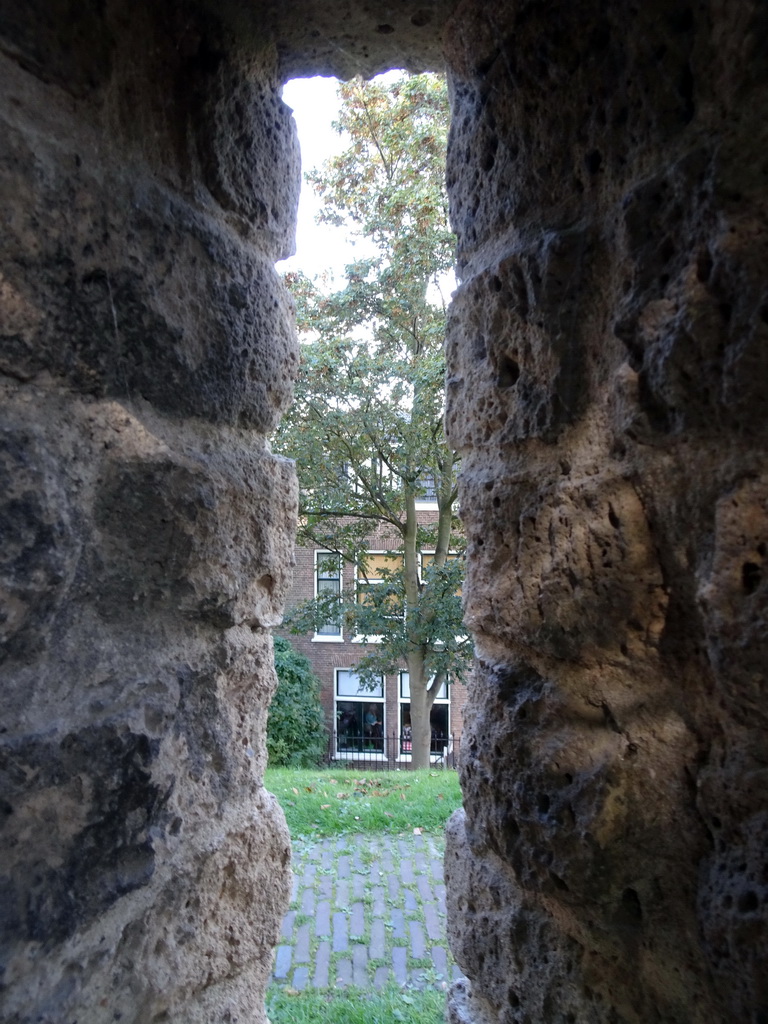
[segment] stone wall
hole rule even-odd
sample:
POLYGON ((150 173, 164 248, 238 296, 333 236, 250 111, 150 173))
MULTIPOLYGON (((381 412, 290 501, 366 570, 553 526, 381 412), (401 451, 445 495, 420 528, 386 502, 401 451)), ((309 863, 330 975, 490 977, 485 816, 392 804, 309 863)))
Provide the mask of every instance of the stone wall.
MULTIPOLYGON (((466 613, 480 651, 463 746, 467 814, 452 821, 447 867, 454 949, 472 984, 452 994, 452 1019, 476 1024, 766 1021, 765 874, 766 351, 766 12, 761 0, 460 2, 445 37, 455 108, 448 169, 462 278, 449 336, 448 430, 465 457, 462 505, 471 550, 466 613)), ((262 787, 264 720, 273 682, 268 629, 278 621, 287 586, 296 502, 292 469, 270 455, 265 438, 288 400, 296 355, 288 306, 272 264, 291 249, 298 180, 297 145, 278 87, 287 74, 435 67, 448 0, 284 3, 3 0, 0 4, 0 410, 0 639, 2 659, 0 888, 1 1017, 8 1024, 257 1022, 287 885, 288 839, 280 813, 262 787)))
POLYGON ((274 47, 243 54, 212 17, 149 5, 17 5, 3 20, 0 203, 3 212, 0 347, 0 636, 2 656, 1 1017, 4 1022, 199 1022, 263 1020, 262 995, 287 894, 289 841, 280 809, 262 787, 266 708, 274 685, 269 628, 279 621, 291 560, 296 498, 293 468, 270 454, 264 438, 289 400, 297 349, 273 262, 291 249, 299 173, 293 123, 280 98, 274 47))
POLYGON ((454 120, 448 168, 462 277, 449 331, 448 430, 464 457, 462 510, 470 546, 467 619, 477 639, 478 663, 466 720, 462 777, 467 811, 452 820, 447 866, 453 948, 472 985, 453 992, 453 1022, 679 1024, 768 1021, 766 826, 766 629, 768 298, 767 190, 768 24, 764 3, 585 3, 464 3, 450 30, 446 53, 453 71, 454 120))

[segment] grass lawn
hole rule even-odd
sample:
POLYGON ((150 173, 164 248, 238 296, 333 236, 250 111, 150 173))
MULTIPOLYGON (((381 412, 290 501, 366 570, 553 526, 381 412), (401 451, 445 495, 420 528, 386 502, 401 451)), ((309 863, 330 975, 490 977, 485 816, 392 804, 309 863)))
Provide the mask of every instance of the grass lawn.
POLYGON ((267 998, 267 1013, 273 1024, 402 1024, 439 1024, 444 1020, 445 994, 432 989, 404 992, 394 984, 379 991, 350 988, 332 991, 308 991, 297 993, 272 986, 267 998))
POLYGON ((292 838, 329 836, 347 833, 404 833, 419 828, 424 832, 441 833, 451 813, 462 804, 458 776, 454 770, 429 770, 362 773, 348 770, 301 770, 279 768, 266 770, 265 787, 276 796, 285 813, 292 838))

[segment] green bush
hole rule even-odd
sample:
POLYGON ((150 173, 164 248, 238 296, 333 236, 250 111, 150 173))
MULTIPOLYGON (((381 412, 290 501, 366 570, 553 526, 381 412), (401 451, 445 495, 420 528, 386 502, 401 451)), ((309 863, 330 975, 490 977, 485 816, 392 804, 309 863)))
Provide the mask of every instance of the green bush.
POLYGON ((321 682, 314 674, 307 658, 297 652, 285 638, 274 637, 274 656, 278 686, 270 707, 267 726, 267 747, 270 766, 313 767, 320 762, 327 749, 328 740, 320 698, 321 682))

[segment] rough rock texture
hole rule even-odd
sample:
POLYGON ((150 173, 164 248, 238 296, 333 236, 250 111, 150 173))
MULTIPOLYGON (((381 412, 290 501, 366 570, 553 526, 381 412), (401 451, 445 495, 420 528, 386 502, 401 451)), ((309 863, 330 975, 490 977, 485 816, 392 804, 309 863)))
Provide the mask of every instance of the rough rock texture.
MULTIPOLYGON (((471 550, 466 612, 480 651, 463 747, 467 814, 452 821, 447 861, 454 950, 471 981, 453 993, 449 1012, 461 1024, 704 1024, 768 1022, 766 958, 766 475, 768 16, 762 1, 515 0, 509 4, 462 0, 450 22, 446 48, 456 109, 448 169, 462 278, 449 335, 449 433, 465 456, 462 505, 471 550)), ((263 993, 287 887, 288 837, 279 811, 262 787, 265 715, 273 683, 268 629, 278 621, 287 585, 296 504, 293 470, 270 454, 265 438, 288 401, 297 356, 287 303, 272 264, 291 249, 299 163, 291 120, 278 95, 282 75, 436 67, 449 0, 298 2, 67 0, 0 1, 0 694, 0 1017, 4 1024, 241 1024, 264 1021, 263 993)))
POLYGON ((279 621, 291 563, 296 500, 293 468, 270 454, 264 438, 289 400, 297 354, 289 310, 272 262, 292 249, 299 155, 290 114, 280 100, 273 46, 244 56, 210 16, 119 6, 50 4, 39 10, 15 8, 3 21, 0 157, 1 254, 0 299, 0 655, 3 705, 0 744, 0 1018, 6 1023, 262 1021, 263 992, 287 895, 289 843, 281 811, 262 787, 266 709, 274 686, 269 628, 279 621))
POLYGON ((446 45, 455 105, 448 170, 462 279, 449 332, 448 430, 463 455, 462 511, 469 541, 467 620, 477 639, 478 659, 462 748, 466 812, 453 819, 446 864, 454 951, 470 980, 451 997, 454 1024, 568 1022, 696 1024, 768 1022, 766 665, 768 506, 766 384, 768 380, 767 21, 764 3, 586 3, 462 3, 446 45))

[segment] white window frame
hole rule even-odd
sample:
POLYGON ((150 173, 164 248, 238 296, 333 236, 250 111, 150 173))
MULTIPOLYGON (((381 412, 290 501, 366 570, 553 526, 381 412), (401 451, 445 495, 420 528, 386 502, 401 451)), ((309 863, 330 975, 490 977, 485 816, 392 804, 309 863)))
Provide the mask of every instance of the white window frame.
MULTIPOLYGON (((400 748, 401 744, 400 739, 401 734, 402 708, 404 704, 410 704, 410 695, 409 674, 408 670, 401 670, 397 677, 398 694, 397 709, 397 738, 398 748, 396 761, 410 762, 413 754, 402 752, 400 748), (404 696, 403 676, 408 676, 408 694, 404 696)), ((439 691, 445 693, 444 697, 439 696, 434 699, 434 705, 446 706, 448 714, 448 735, 446 741, 446 746, 450 746, 451 707, 450 698, 450 683, 447 679, 439 691)), ((444 755, 436 752, 430 752, 430 762, 439 762, 444 755)))
POLYGON ((387 761, 386 702, 386 683, 385 676, 381 675, 381 696, 376 696, 371 690, 361 690, 359 686, 356 695, 339 695, 339 673, 348 673, 353 676, 357 675, 354 667, 342 668, 334 668, 334 713, 334 739, 332 757, 336 760, 387 761), (345 751, 339 750, 338 713, 338 706, 340 701, 364 705, 371 704, 381 705, 382 738, 382 748, 380 752, 370 751, 345 751))
MULTIPOLYGON (((314 554, 313 571, 314 595, 316 599, 320 593, 319 582, 319 572, 318 563, 326 559, 336 557, 338 566, 338 586, 339 604, 341 604, 341 592, 343 584, 343 565, 341 557, 338 553, 321 549, 315 549, 314 554)), ((312 638, 312 642, 325 643, 344 643, 343 626, 340 615, 338 633, 320 633, 316 631, 312 638)))

